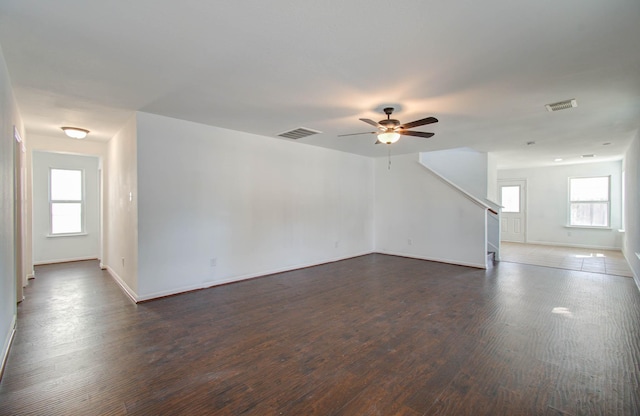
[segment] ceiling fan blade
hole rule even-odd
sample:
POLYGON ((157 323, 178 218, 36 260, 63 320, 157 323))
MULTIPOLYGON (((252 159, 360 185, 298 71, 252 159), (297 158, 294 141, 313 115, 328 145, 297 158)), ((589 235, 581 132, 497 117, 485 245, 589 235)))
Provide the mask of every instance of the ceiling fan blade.
POLYGON ((353 136, 355 135, 372 134, 378 134, 378 132, 364 132, 360 133, 356 133, 348 134, 338 135, 337 137, 353 136))
POLYGON ((401 130, 397 132, 402 135, 408 136, 412 136, 425 138, 429 138, 435 135, 434 134, 434 133, 427 132, 407 131, 406 131, 401 130))
POLYGON ((380 125, 376 122, 372 120, 368 119, 361 118, 358 120, 360 120, 377 128, 380 128, 380 125))
POLYGON ((420 126, 435 123, 439 121, 434 117, 428 117, 423 119, 422 119, 401 125, 400 127, 405 129, 409 129, 411 128, 420 126))

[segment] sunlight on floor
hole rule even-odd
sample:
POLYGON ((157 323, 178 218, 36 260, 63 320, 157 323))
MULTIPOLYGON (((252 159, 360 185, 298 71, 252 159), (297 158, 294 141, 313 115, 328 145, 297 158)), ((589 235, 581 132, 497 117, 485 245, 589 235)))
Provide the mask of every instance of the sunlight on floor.
POLYGON ((584 249, 571 247, 563 247, 516 243, 501 242, 501 261, 528 264, 572 270, 632 277, 632 272, 621 251, 584 249))
POLYGON ((552 309, 552 313, 555 314, 563 315, 569 317, 573 316, 572 315, 572 313, 568 308, 564 307, 556 307, 552 309))
POLYGON ((600 253, 596 253, 595 255, 592 253, 588 254, 590 255, 585 255, 579 254, 574 256, 577 258, 584 258, 601 257, 606 257, 604 254, 600 253))

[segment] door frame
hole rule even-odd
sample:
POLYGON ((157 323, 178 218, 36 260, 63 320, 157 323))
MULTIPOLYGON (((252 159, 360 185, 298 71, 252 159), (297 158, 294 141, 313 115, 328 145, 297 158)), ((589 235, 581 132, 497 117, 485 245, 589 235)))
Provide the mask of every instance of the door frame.
POLYGON ((26 237, 26 181, 25 173, 26 157, 26 146, 16 126, 13 126, 14 146, 14 208, 14 251, 15 270, 16 290, 16 300, 19 304, 24 298, 24 293, 23 288, 27 285, 26 264, 25 258, 27 238, 26 237))

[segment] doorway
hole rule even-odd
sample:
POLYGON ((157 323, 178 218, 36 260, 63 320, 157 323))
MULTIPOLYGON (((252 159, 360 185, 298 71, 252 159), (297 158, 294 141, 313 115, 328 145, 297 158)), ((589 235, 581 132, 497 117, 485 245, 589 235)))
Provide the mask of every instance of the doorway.
POLYGON ((500 204, 502 205, 501 220, 501 241, 526 243, 526 180, 522 179, 500 180, 498 184, 499 190, 500 204))
POLYGON ((34 150, 32 154, 33 226, 33 265, 94 259, 100 258, 101 235, 99 166, 100 158, 93 156, 34 150))

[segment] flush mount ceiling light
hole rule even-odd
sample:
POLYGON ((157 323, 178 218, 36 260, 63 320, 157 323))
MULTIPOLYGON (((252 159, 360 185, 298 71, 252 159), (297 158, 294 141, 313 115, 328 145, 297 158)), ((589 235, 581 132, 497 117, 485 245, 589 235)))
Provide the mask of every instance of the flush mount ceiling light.
POLYGON ((90 131, 85 129, 74 127, 63 127, 61 128, 68 137, 76 139, 84 139, 90 131))

